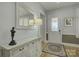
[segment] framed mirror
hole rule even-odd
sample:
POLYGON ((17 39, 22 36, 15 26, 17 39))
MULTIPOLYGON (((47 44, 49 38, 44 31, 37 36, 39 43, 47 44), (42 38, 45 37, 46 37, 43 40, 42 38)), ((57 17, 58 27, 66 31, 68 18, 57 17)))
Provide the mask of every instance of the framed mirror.
POLYGON ((33 23, 34 16, 30 10, 32 9, 29 9, 26 5, 25 7, 24 3, 16 2, 15 5, 15 10, 16 10, 15 14, 16 14, 15 27, 17 29, 27 29, 32 28, 30 27, 34 24, 33 23), (29 24, 29 22, 30 22, 30 23, 29 24))

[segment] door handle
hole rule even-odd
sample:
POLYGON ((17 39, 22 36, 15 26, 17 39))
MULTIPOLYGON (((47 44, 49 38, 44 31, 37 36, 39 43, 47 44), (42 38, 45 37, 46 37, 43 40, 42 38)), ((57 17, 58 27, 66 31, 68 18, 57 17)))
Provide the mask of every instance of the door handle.
POLYGON ((61 30, 58 31, 61 32, 61 30))

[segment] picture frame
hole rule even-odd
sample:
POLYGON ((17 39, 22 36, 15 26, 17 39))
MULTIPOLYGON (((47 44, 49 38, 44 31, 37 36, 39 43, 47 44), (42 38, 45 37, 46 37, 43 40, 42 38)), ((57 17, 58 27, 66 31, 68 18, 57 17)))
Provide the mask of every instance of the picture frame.
POLYGON ((72 18, 70 17, 66 18, 65 19, 65 26, 72 26, 72 18))

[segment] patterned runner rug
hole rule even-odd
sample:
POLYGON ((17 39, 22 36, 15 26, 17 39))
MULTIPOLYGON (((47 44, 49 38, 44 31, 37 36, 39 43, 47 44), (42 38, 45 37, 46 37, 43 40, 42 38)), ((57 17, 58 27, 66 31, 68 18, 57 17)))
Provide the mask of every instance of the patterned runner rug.
POLYGON ((64 46, 60 44, 56 43, 47 43, 47 46, 42 50, 49 53, 50 53, 50 54, 62 57, 65 57, 66 55, 64 50, 64 46))

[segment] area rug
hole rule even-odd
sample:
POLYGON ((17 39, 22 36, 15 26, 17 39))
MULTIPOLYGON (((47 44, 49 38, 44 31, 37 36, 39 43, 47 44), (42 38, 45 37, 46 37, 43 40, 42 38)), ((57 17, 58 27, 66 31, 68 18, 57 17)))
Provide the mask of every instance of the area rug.
POLYGON ((44 51, 57 56, 64 57, 66 56, 66 54, 64 50, 64 46, 62 44, 54 43, 48 43, 47 49, 46 47, 44 50, 44 51))
POLYGON ((64 48, 65 46, 65 50, 68 57, 79 57, 79 48, 78 47, 70 46, 66 46, 65 44, 64 48))

